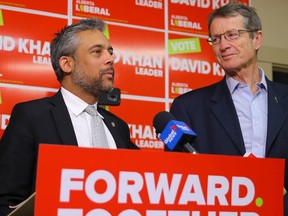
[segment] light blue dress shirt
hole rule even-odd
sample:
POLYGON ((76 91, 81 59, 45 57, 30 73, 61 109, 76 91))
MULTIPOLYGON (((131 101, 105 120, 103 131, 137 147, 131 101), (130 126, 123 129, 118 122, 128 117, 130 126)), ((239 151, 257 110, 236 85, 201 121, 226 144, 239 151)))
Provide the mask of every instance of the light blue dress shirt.
POLYGON ((268 98, 267 89, 267 84, 265 78, 263 70, 259 67, 259 72, 261 76, 261 82, 255 84, 258 89, 257 93, 253 94, 246 83, 236 81, 236 80, 231 77, 226 76, 226 81, 232 97, 237 113, 241 128, 246 150, 246 153, 251 153, 257 157, 261 158, 265 157, 266 142, 267 134, 267 115, 268 107, 267 96, 268 98))

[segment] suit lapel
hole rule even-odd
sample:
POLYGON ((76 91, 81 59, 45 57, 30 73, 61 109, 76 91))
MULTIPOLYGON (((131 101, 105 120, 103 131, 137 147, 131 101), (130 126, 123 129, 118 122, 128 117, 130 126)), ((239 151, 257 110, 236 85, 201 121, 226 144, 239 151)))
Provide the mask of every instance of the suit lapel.
POLYGON ((266 156, 269 151, 273 143, 273 142, 279 131, 282 126, 283 122, 287 119, 288 115, 288 104, 287 95, 283 94, 284 91, 278 90, 277 92, 277 88, 273 87, 271 81, 267 81, 268 87, 268 126, 267 130, 266 151, 266 156))
POLYGON ((107 113, 102 110, 102 109, 98 107, 98 111, 104 118, 104 122, 112 135, 117 145, 118 145, 118 141, 120 138, 119 136, 118 127, 119 126, 113 117, 112 119, 111 116, 107 115, 107 113))
POLYGON ((125 148, 125 142, 121 133, 119 126, 119 122, 115 121, 115 117, 113 117, 106 112, 107 111, 103 109, 99 107, 98 106, 98 110, 100 114, 104 117, 104 122, 107 127, 109 130, 114 139, 117 146, 117 148, 125 148))
POLYGON ((232 141, 239 150, 243 156, 245 153, 245 148, 242 134, 240 125, 236 111, 228 88, 225 79, 224 79, 219 83, 221 84, 217 85, 215 90, 211 98, 211 110, 219 121, 220 125, 223 129, 228 135, 231 139, 232 141))
POLYGON ((51 96, 50 104, 52 105, 50 110, 55 122, 56 127, 63 144, 72 145, 78 145, 77 143, 77 139, 75 134, 71 119, 70 118, 69 113, 66 106, 62 95, 60 91, 58 91, 52 98, 51 96))

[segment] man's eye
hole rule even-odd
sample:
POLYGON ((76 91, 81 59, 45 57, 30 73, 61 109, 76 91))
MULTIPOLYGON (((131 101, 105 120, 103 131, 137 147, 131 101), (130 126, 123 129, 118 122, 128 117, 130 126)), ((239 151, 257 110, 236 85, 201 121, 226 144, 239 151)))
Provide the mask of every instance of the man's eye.
POLYGON ((91 52, 97 53, 101 53, 101 50, 94 50, 91 52))
POLYGON ((231 32, 226 35, 230 38, 232 38, 238 35, 238 34, 239 33, 231 32))
POLYGON ((212 37, 212 42, 217 42, 219 39, 219 37, 214 37, 213 39, 212 37))

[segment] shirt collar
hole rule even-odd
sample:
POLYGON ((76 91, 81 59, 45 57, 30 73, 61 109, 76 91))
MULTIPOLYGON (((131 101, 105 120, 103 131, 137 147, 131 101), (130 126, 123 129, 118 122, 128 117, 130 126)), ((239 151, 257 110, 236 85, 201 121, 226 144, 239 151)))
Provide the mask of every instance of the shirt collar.
MULTIPOLYGON (((231 94, 232 94, 237 87, 242 83, 240 82, 239 82, 234 79, 230 76, 226 75, 226 82, 229 90, 231 94)), ((267 81, 266 83, 265 75, 263 69, 259 67, 258 70, 261 77, 261 81, 255 84, 256 85, 260 88, 265 88, 263 89, 267 90, 267 81)))
MULTIPOLYGON (((61 92, 63 96, 65 103, 69 110, 76 116, 80 115, 85 109, 89 104, 88 104, 78 97, 67 90, 63 87, 61 87, 61 92)), ((97 101, 96 103, 92 105, 97 109, 97 101)), ((98 111, 99 117, 100 115, 102 119, 103 117, 98 111)))

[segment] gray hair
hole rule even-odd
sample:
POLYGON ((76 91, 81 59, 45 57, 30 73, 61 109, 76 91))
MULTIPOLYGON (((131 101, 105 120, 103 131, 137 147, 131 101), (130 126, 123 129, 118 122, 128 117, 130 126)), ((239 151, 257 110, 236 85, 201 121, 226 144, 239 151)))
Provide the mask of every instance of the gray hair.
POLYGON ((260 18, 256 12, 255 8, 247 6, 246 4, 234 1, 233 1, 217 9, 208 16, 208 33, 210 37, 211 35, 210 29, 212 21, 217 17, 233 17, 239 15, 243 16, 244 20, 244 26, 246 29, 251 31, 250 33, 250 37, 254 39, 255 32, 261 30, 262 30, 262 26, 260 18))
POLYGON ((54 69, 56 75, 59 82, 61 82, 63 78, 63 72, 59 64, 59 61, 62 56, 70 56, 74 58, 80 42, 78 38, 77 37, 77 33, 87 30, 98 30, 102 32, 104 31, 105 27, 105 22, 102 20, 96 18, 93 18, 89 19, 83 19, 78 22, 65 27, 57 33, 55 33, 55 37, 52 41, 50 45, 50 55, 53 69, 54 69))

